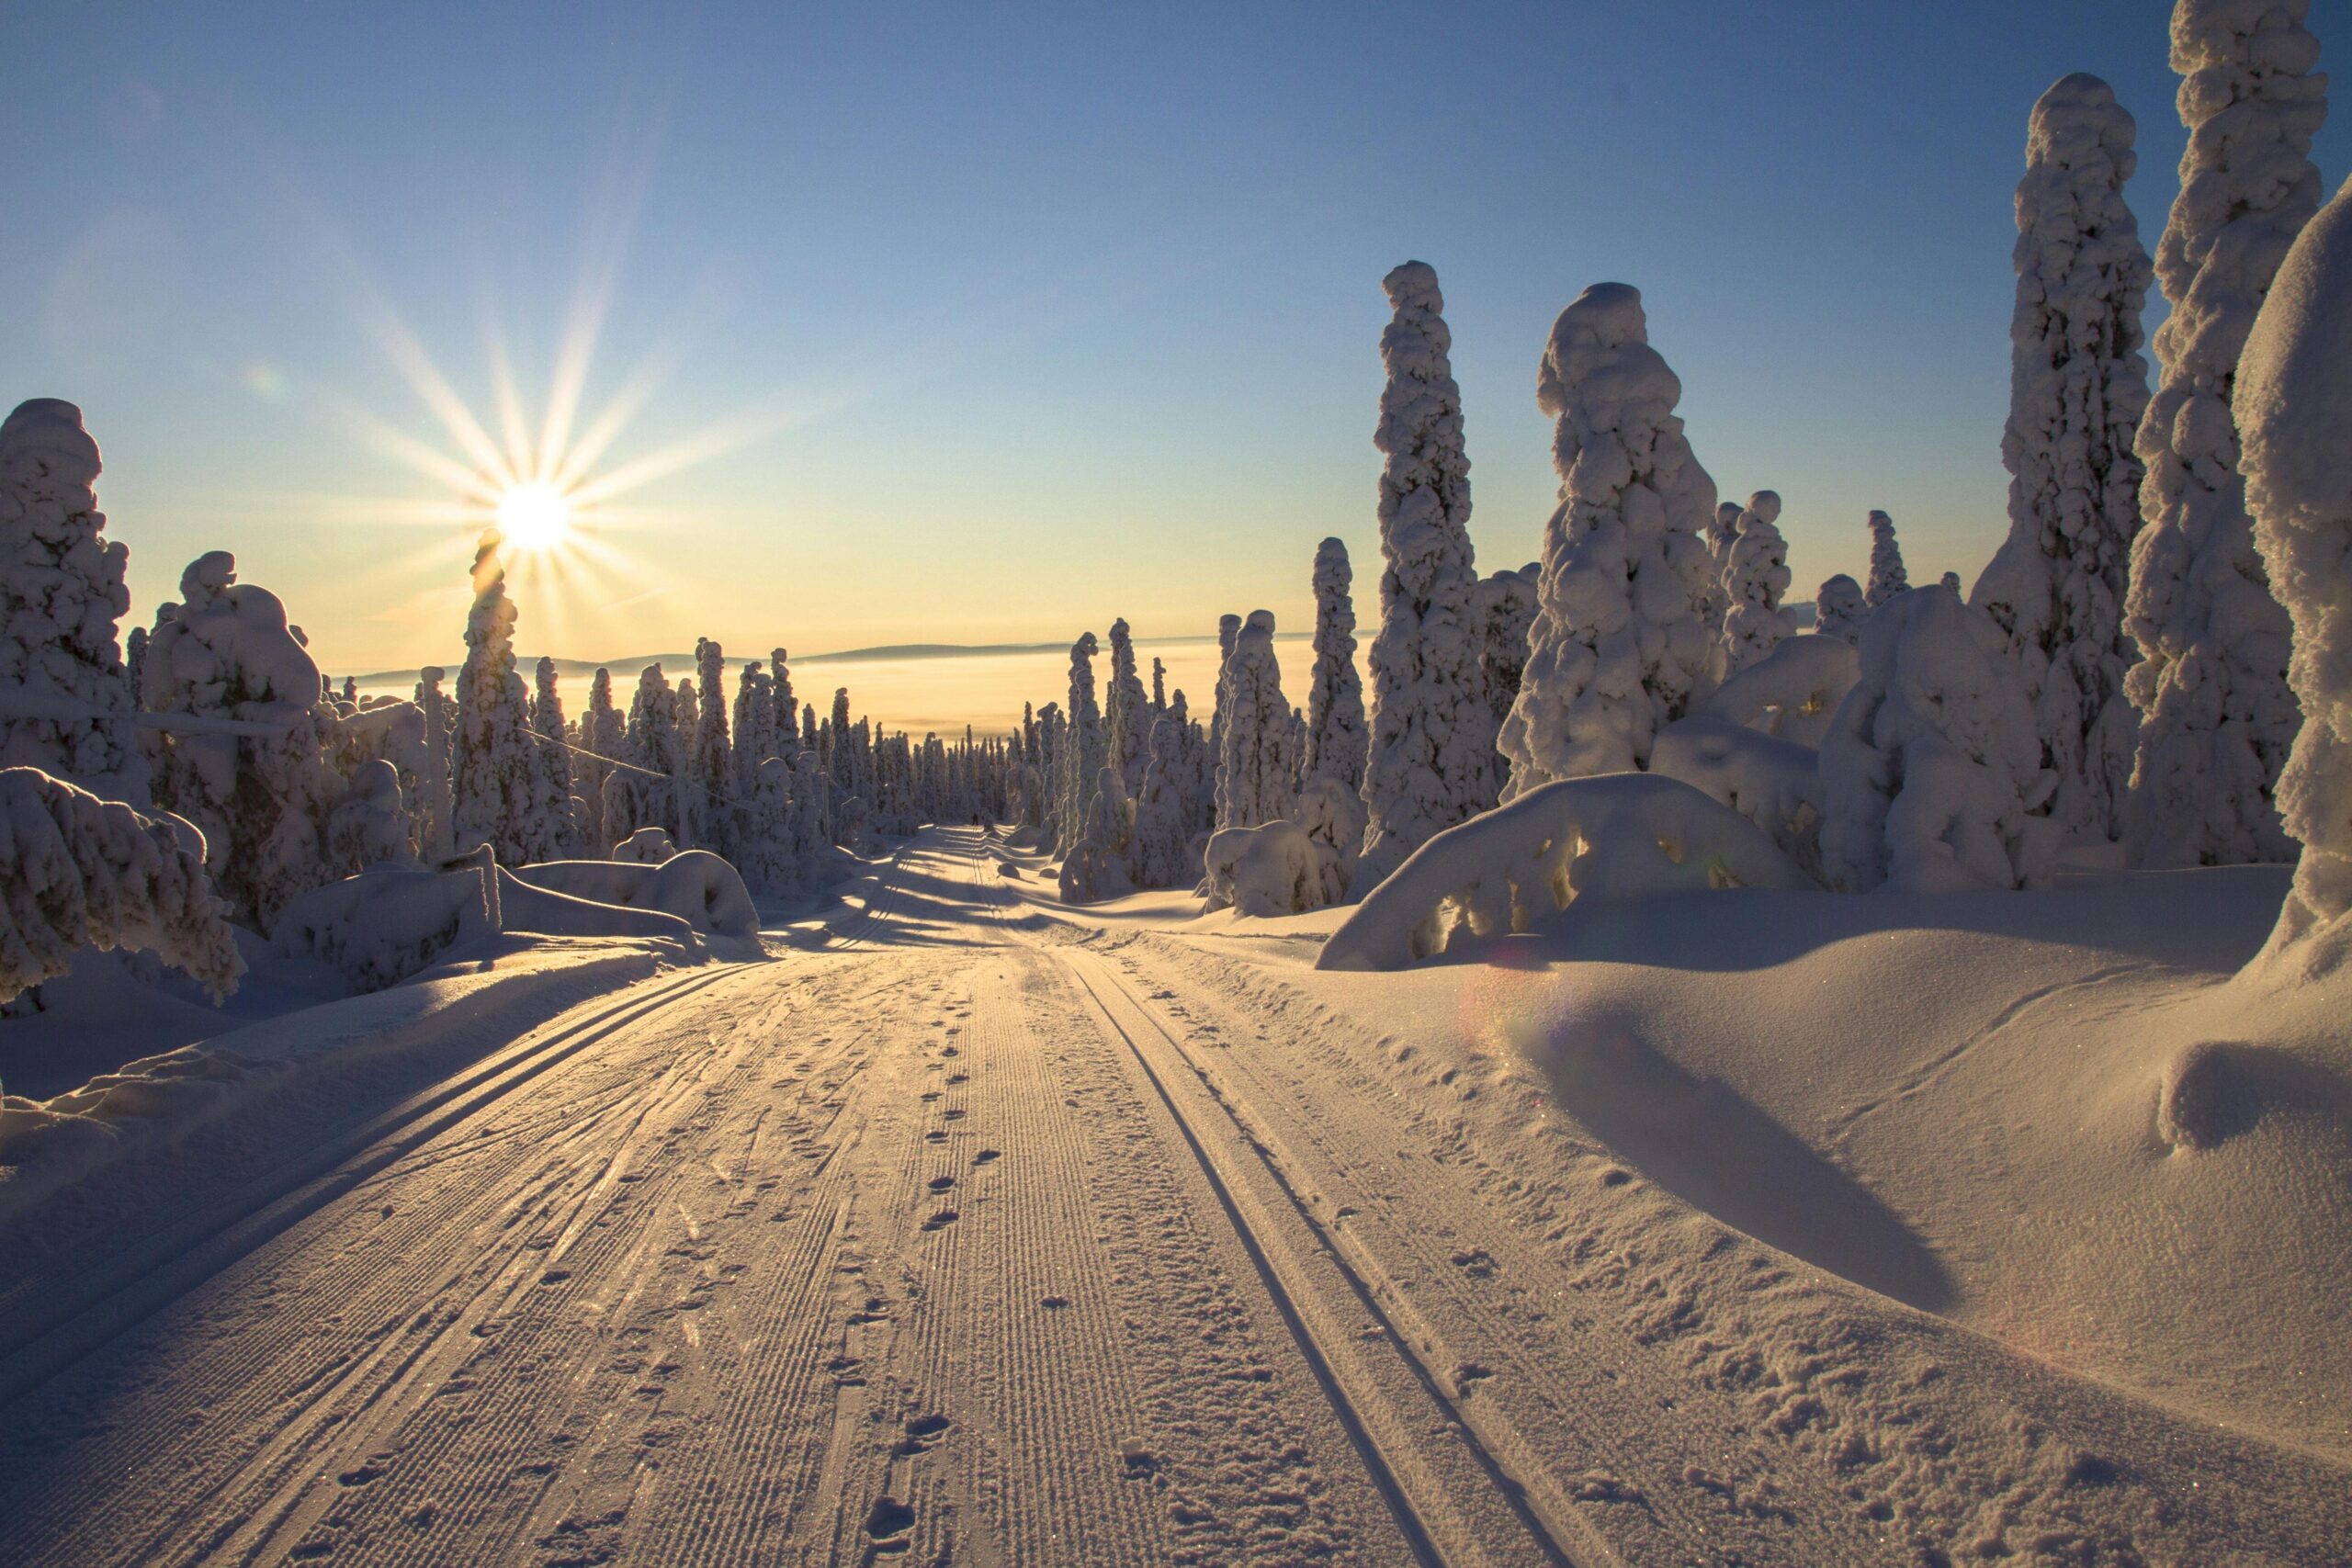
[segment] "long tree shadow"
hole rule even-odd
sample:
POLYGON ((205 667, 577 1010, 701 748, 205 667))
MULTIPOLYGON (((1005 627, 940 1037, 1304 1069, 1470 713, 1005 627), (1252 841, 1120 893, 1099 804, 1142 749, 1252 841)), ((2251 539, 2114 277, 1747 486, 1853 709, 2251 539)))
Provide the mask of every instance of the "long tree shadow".
POLYGON ((1923 1311, 1944 1312, 1956 1298, 1955 1282, 1925 1241, 1874 1195, 1744 1098, 1719 1081, 1696 1077, 1629 1032, 1609 1024, 1582 1023, 1548 1044, 1544 1062, 1561 1107, 1657 1184, 1730 1225, 1795 1257, 1923 1311))

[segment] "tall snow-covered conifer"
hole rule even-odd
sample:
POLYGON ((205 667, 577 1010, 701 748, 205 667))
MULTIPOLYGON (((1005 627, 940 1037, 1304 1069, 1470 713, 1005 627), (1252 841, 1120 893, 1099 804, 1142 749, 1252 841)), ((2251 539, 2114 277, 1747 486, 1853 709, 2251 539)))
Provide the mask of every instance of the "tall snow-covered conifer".
POLYGON ((1065 741, 1058 794, 1058 848, 1066 852, 1076 844, 1087 829, 1088 809, 1099 786, 1099 774, 1106 761, 1107 744, 1091 664, 1100 646, 1091 631, 1082 633, 1070 649, 1068 732, 1065 741))
POLYGON ((546 818, 539 760, 529 729, 526 688, 516 669, 512 640, 517 612, 506 590, 497 529, 481 535, 472 572, 474 600, 466 628, 468 654, 458 681, 452 776, 456 848, 460 854, 488 843, 501 865, 518 865, 548 858, 552 826, 546 818))
POLYGON ((573 814, 573 784, 571 752, 553 658, 543 655, 536 664, 534 695, 530 709, 530 724, 540 765, 542 807, 548 818, 550 837, 547 848, 550 857, 568 857, 577 853, 582 838, 573 814))
POLYGON ((1273 644, 1274 616, 1263 609, 1251 612, 1238 636, 1225 683, 1228 711, 1222 737, 1223 751, 1217 774, 1216 828, 1252 828, 1287 816, 1295 801, 1297 758, 1290 706, 1282 694, 1279 665, 1273 644))
POLYGON ((2182 78, 2177 103, 2189 135, 2179 170, 2181 187, 2156 250, 2155 275, 2173 310, 2154 338, 2159 383, 2139 428, 2136 450, 2146 467, 2124 624, 2143 657, 2127 679, 2140 717, 2134 774, 2122 826, 2130 862, 2149 868, 2290 859, 2295 847, 2280 824, 2274 792, 2301 719, 2288 675, 2290 627, 2255 543, 2240 468, 2235 377, 2247 335, 2290 245, 2318 207, 2322 189, 2309 151, 2326 113, 2324 76, 2312 73, 2319 44, 2302 26, 2308 0, 2179 0, 2172 17, 2172 64, 2182 78))
POLYGON ((1498 743, 1512 763, 1509 791, 1514 796, 1558 779, 1645 768, 1655 731, 1678 718, 1717 680, 1721 656, 1706 623, 1708 548, 1702 533, 1716 506, 1713 482, 1695 458, 1675 413, 1680 383, 1649 344, 1639 292, 1628 285, 1603 282, 1586 289, 1556 321, 1539 370, 1538 405, 1556 419, 1554 461, 1561 479, 1561 502, 1546 526, 1538 609, 1521 687, 1498 743))
POLYGON ((75 404, 38 398, 19 404, 0 426, 0 689, 17 700, 15 712, 0 712, 0 766, 28 765, 107 797, 144 807, 149 798, 148 767, 133 734, 135 699, 125 677, 118 639, 119 622, 129 607, 125 545, 107 539, 93 487, 102 464, 75 404))
POLYGON ((1148 755, 1149 722, 1129 626, 1123 617, 1114 620, 1109 632, 1111 664, 1105 694, 1107 757, 1109 764, 1120 773, 1123 791, 1131 798, 1140 787, 1148 755))
POLYGON ((2146 403, 2141 316, 2151 271, 2122 189, 2135 167, 2134 122, 2101 79, 2078 73, 2061 79, 2033 107, 2024 175, 2017 193, 2017 299, 2012 328, 2011 408, 2002 446, 2010 473, 2008 536, 1978 579, 1970 602, 1999 625, 2035 713, 2046 764, 2059 781, 2050 814, 2064 832, 2096 841, 2112 840, 2131 773, 2136 720, 2121 687, 2133 652, 2120 623, 2143 468, 2131 447, 2146 403))
POLYGON ((1781 604, 1792 576, 1786 563, 1786 542, 1777 525, 1781 502, 1776 491, 1762 491, 1753 493, 1736 517, 1735 536, 1723 576, 1724 672, 1727 676, 1761 660, 1783 638, 1796 632, 1794 618, 1781 604))
POLYGON ((1907 574, 1892 517, 1884 511, 1871 510, 1866 520, 1871 537, 1871 551, 1868 579, 1865 588, 1865 603, 1871 611, 1909 588, 1907 574))
POLYGON ((1356 665, 1355 617, 1351 596, 1351 568, 1343 541, 1328 536, 1317 548, 1312 582, 1317 605, 1313 641, 1315 658, 1307 706, 1308 727, 1302 769, 1306 779, 1332 778, 1351 793, 1361 792, 1367 753, 1368 736, 1360 674, 1356 665))
POLYGON ((1385 458, 1377 493, 1383 559, 1381 625, 1369 653, 1372 684, 1371 739, 1363 785, 1367 821, 1361 886, 1383 878, 1424 841, 1493 804, 1495 722, 1483 688, 1474 550, 1467 531, 1471 496, 1460 393, 1450 366, 1451 337, 1435 272, 1424 263, 1408 261, 1383 279, 1394 312, 1380 346, 1387 375, 1374 441, 1385 458))
POLYGON ((1858 646, 1869 612, 1861 587, 1849 575, 1838 573, 1821 583, 1815 601, 1815 632, 1858 646))

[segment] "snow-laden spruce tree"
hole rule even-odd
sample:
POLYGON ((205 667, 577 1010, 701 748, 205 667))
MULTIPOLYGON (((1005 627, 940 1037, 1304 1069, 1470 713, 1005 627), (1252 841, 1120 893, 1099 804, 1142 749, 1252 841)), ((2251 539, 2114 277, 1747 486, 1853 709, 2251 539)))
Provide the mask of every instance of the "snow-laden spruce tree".
POLYGON ((1723 578, 1724 674, 1734 673, 1764 659, 1781 639, 1796 632, 1795 619, 1782 604, 1792 576, 1786 563, 1786 541, 1776 525, 1781 503, 1776 491, 1754 491, 1736 518, 1736 536, 1723 578))
POLYGON ((417 796, 412 803, 421 855, 429 863, 443 862, 455 854, 454 811, 451 772, 456 723, 454 704, 442 686, 447 672, 441 666, 422 667, 414 698, 424 720, 424 747, 417 796))
POLYGON ((1815 632, 1858 646, 1869 611, 1862 588, 1849 575, 1840 573, 1823 581, 1816 595, 1815 632))
POLYGON ((713 639, 697 638, 697 686, 701 695, 695 741, 695 771, 696 781, 714 801, 726 799, 729 792, 732 773, 730 733, 724 682, 724 659, 721 645, 713 639))
POLYGON ((802 744, 814 744, 813 728, 804 735, 787 661, 787 649, 778 647, 772 649, 769 664, 769 675, 773 689, 774 715, 774 730, 780 755, 794 755, 802 744))
MULTIPOLYGON (((1515 702, 1521 684, 1540 600, 1541 562, 1530 562, 1521 569, 1499 570, 1480 581, 1476 603, 1481 633, 1480 670, 1487 700, 1495 719, 1498 736, 1515 702)), ((1489 756, 1498 800, 1508 784, 1510 763, 1498 746, 1489 756)))
POLYGON ((209 552, 187 566, 180 581, 182 603, 165 609, 153 633, 142 671, 141 706, 151 713, 187 717, 187 728, 166 735, 157 755, 153 788, 157 804, 196 824, 206 837, 208 863, 234 919, 266 932, 289 900, 329 879, 322 839, 326 818, 345 787, 328 761, 326 739, 335 718, 322 702, 319 672, 276 596, 254 585, 237 583, 234 558, 226 552, 209 552))
POLYGON ((1394 312, 1380 346, 1387 375, 1374 444, 1385 457, 1378 491, 1378 517, 1385 566, 1381 582, 1382 622, 1371 646, 1372 716, 1363 795, 1368 820, 1363 862, 1367 883, 1385 875, 1428 839, 1493 804, 1494 718, 1483 688, 1474 550, 1466 529, 1472 502, 1460 392, 1450 367, 1451 337, 1435 272, 1424 263, 1408 261, 1383 279, 1394 312))
POLYGON ((1182 720, 1165 712, 1153 722, 1150 753, 1143 787, 1135 803, 1130 847, 1133 883, 1143 889, 1189 886, 1197 882, 1202 868, 1190 853, 1192 829, 1182 745, 1182 720))
POLYGON ((1154 720, 1167 710, 1164 662, 1156 656, 1152 661, 1151 697, 1152 716, 1154 720))
POLYGON ((1710 635, 1720 637, 1730 603, 1724 585, 1731 569, 1733 552, 1737 540, 1739 520, 1744 509, 1736 501, 1720 501, 1707 525, 1704 535, 1708 551, 1706 619, 1710 635))
POLYGON ((1561 479, 1561 502, 1547 525, 1537 614, 1520 693, 1498 742, 1512 764, 1509 792, 1513 797, 1557 779, 1645 768, 1655 731, 1684 715, 1718 680, 1720 655, 1705 621, 1707 550, 1702 532, 1716 506, 1713 482, 1695 458, 1674 411, 1680 383, 1649 344, 1638 290, 1605 282, 1588 288, 1556 321, 1539 371, 1538 404, 1556 420, 1554 461, 1561 479))
POLYGON ((1939 578, 1939 586, 1957 596, 1963 596, 1962 581, 1959 572, 1952 570, 1946 570, 1939 578))
POLYGON ((2146 466, 2124 623, 2143 656, 2127 679, 2140 717, 2135 772, 2123 825, 2130 862, 2149 868, 2291 859, 2295 848, 2279 823, 2274 791, 2300 721, 2288 674, 2290 626, 2255 544, 2240 469, 2234 378, 2246 337, 2288 248, 2319 205, 2321 184, 2308 154, 2326 112, 2324 76, 2312 73, 2319 44, 2302 26, 2306 0, 2180 0, 2172 16, 2172 65, 2183 76, 2177 101, 2189 136, 2180 166, 2181 187, 2156 250, 2155 273, 2172 312, 2155 335, 2158 385, 2139 428, 2136 451, 2146 466))
POLYGON ((1254 827, 1287 816, 1295 801, 1297 756, 1290 707, 1283 694, 1273 639, 1275 622, 1272 612, 1261 609, 1249 615, 1228 663, 1224 697, 1226 716, 1217 776, 1216 809, 1217 829, 1254 827))
POLYGON ((154 820, 31 767, 0 768, 0 1002, 67 970, 81 947, 148 951, 200 983, 216 1000, 233 990, 245 965, 197 849, 174 824, 154 820))
POLYGON ((2017 193, 2017 297, 2012 326, 2011 407, 2003 439, 2003 458, 2011 474, 2008 536, 1978 579, 1970 602, 1998 624, 2034 711, 2046 764, 2059 778, 2051 814, 2064 833, 2094 842, 2112 840, 2130 777, 2136 718, 2121 688, 2134 652, 2120 625, 2143 469, 2131 446, 2147 400, 2140 321, 2151 270, 2122 191, 2135 166, 2134 122, 2101 79, 2075 73, 2057 81, 2033 107, 2024 175, 2017 193))
MULTIPOLYGON (((775 728, 776 712, 770 678, 759 660, 748 660, 741 668, 734 704, 731 734, 731 775, 729 794, 739 801, 750 802, 759 787, 760 769, 764 760, 781 755, 786 749, 780 742, 775 728)), ((788 750, 797 752, 797 742, 788 750)))
POLYGON ((458 679, 452 776, 456 848, 461 855, 487 843, 501 864, 514 866, 552 858, 557 836, 543 791, 537 749, 530 731, 526 687, 515 667, 513 638, 517 612, 508 593, 498 549, 502 537, 494 527, 481 535, 472 572, 473 602, 466 628, 467 658, 458 679))
POLYGON ((583 837, 576 819, 571 748, 553 658, 543 656, 537 661, 529 719, 540 768, 540 806, 550 827, 547 851, 549 858, 570 858, 580 853, 583 837))
POLYGON ((1220 754, 1223 722, 1223 704, 1226 676, 1243 620, 1238 615, 1226 614, 1220 616, 1218 636, 1219 652, 1216 678, 1212 695, 1212 709, 1208 731, 1208 759, 1212 773, 1216 757, 1220 754))
POLYGON ((75 404, 38 398, 19 404, 0 425, 0 766, 29 765, 104 795, 142 806, 149 800, 147 764, 134 733, 135 696, 125 677, 117 628, 129 605, 126 546, 107 539, 93 487, 102 464, 75 404))
POLYGON ((1108 763, 1119 772, 1123 791, 1130 796, 1139 788, 1148 756, 1149 719, 1128 623, 1122 617, 1114 620, 1109 632, 1110 671, 1104 694, 1108 763))
POLYGON ((1884 511, 1871 510, 1865 520, 1871 537, 1871 557, 1864 598, 1867 607, 1872 610, 1910 588, 1907 574, 1892 517, 1884 511))
POLYGON ((2285 828, 2302 848, 2270 949, 2290 955, 2303 975, 2336 968, 2352 951, 2352 182, 2301 232, 2278 270, 2237 367, 2235 405, 2246 493, 2268 580, 2290 618, 2293 640, 2290 679, 2304 719, 2275 791, 2285 828))
POLYGON ((614 704, 610 671, 600 666, 592 678, 589 704, 578 724, 581 750, 574 754, 575 795, 583 812, 582 829, 587 854, 600 858, 617 838, 609 832, 604 805, 605 784, 615 771, 615 762, 626 759, 626 719, 614 704))
POLYGON ((2030 705, 2017 682, 1998 626, 1938 587, 1900 593, 1872 613, 1860 645, 1861 678, 1841 702, 1820 750, 1821 822, 1818 839, 1825 876, 1838 890, 1928 892, 2039 886, 2059 844, 2055 825, 2041 813, 2057 781, 2042 766, 2030 705))
POLYGON ((1080 635, 1070 649, 1068 719, 1069 728, 1063 747, 1057 806, 1060 837, 1057 848, 1066 853, 1086 831, 1090 805, 1107 758, 1107 745, 1091 663, 1100 647, 1091 630, 1080 635))
POLYGON ((1351 793, 1362 791, 1369 738, 1360 675, 1356 663, 1355 617, 1351 596, 1351 568, 1344 542, 1329 536, 1317 547, 1312 582, 1317 606, 1312 646, 1315 657, 1307 704, 1307 729, 1301 772, 1306 779, 1333 778, 1351 793))

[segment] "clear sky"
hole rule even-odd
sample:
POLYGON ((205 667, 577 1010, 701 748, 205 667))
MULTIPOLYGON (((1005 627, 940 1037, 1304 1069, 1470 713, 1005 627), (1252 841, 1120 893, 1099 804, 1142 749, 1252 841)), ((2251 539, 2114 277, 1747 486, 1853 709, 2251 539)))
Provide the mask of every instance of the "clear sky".
MULTIPOLYGON (((2180 145, 2162 3, 1627 4, 1149 7, 1115 6, 9 6, 0 265, 0 396, 75 400, 106 453, 101 501, 131 552, 135 617, 146 620, 194 554, 229 547, 246 579, 279 592, 332 671, 456 658, 471 534, 428 453, 467 455, 416 388, 438 377, 502 446, 508 423, 535 439, 553 389, 581 387, 572 451, 617 399, 627 418, 586 468, 616 484, 583 548, 517 570, 525 649, 605 659, 720 638, 731 652, 1066 637, 1125 614, 1141 637, 1210 631, 1219 612, 1263 605, 1301 625, 1315 541, 1338 533, 1356 555, 1362 617, 1376 618, 1374 425, 1385 270, 1416 257, 1440 272, 1464 389, 1482 569, 1532 559, 1555 489, 1533 372, 1552 317, 1591 281, 1639 285, 1698 453, 1726 495, 1779 489, 1799 592, 1865 563, 1864 510, 1894 513, 1916 578, 1976 570, 2001 536, 2013 195, 2031 101, 2069 70, 2106 75, 2140 121, 2141 171, 2128 192, 2151 248, 2174 192, 2180 145), (519 418, 500 418, 503 358, 519 418)), ((2317 0, 2310 22, 2334 62, 2352 58, 2352 0, 2317 0)), ((2352 126, 2330 124, 2315 153, 2329 188, 2346 174, 2352 126)))

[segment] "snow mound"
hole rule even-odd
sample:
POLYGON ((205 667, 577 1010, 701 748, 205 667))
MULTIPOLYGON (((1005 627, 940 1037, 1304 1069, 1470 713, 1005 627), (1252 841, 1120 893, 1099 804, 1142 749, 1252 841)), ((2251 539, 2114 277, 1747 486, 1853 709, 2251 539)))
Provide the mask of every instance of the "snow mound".
POLYGON ((681 918, 697 932, 736 938, 756 938, 759 929, 758 911, 738 872, 721 857, 706 851, 688 850, 653 866, 601 861, 553 861, 520 868, 514 875, 525 884, 593 903, 656 910, 681 918))
POLYGON ((1808 746, 1817 746, 1826 735, 1841 701, 1860 679, 1860 660, 1855 645, 1836 635, 1806 634, 1789 637, 1726 681, 1701 708, 1706 716, 1750 728, 1808 746))
POLYGON ((1689 784, 1653 773, 1619 773, 1562 780, 1525 793, 1503 807, 1436 836, 1380 884, 1330 936, 1316 964, 1318 969, 1397 969, 1442 952, 1464 931, 1478 936, 1523 931, 1582 898, 1618 899, 1701 886, 1798 889, 1814 886, 1802 870, 1747 819, 1689 784))
POLYGON ((0 768, 0 1000, 67 969, 74 949, 86 946, 151 950, 202 984, 216 1000, 232 990, 244 967, 221 906, 206 883, 200 840, 185 825, 152 819, 31 768, 0 768))
POLYGON ((483 867, 472 863, 444 871, 384 863, 356 875, 310 890, 289 902, 271 931, 274 949, 282 956, 317 961, 335 969, 357 991, 369 992, 393 986, 437 962, 453 949, 496 934, 502 930, 494 885, 486 883, 483 867))
POLYGON ((679 852, 668 831, 659 827, 639 828, 614 847, 609 858, 613 861, 645 864, 659 864, 673 857, 679 852))
POLYGON ((1703 715, 1681 720, 1660 731, 1655 742, 1650 773, 1683 782, 1735 810, 1762 831, 1811 876, 1821 876, 1819 835, 1823 793, 1818 753, 1810 746, 1703 715))

